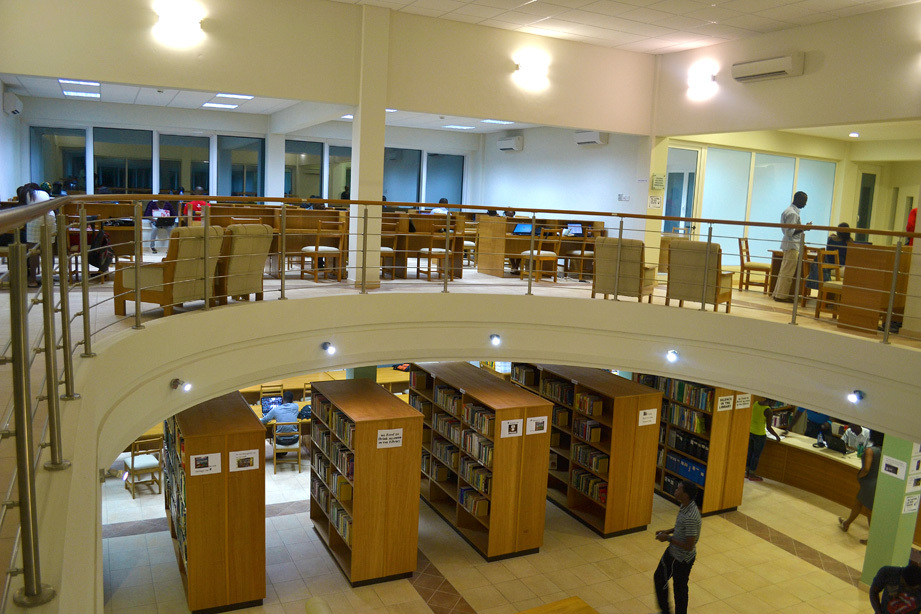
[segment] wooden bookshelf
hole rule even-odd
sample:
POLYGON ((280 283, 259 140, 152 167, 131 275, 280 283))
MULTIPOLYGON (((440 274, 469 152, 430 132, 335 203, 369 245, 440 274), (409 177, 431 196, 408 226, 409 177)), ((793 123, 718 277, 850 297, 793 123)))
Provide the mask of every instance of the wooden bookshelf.
POLYGON ((421 482, 421 494, 424 501, 445 520, 488 561, 533 553, 542 545, 545 513, 546 480, 550 436, 549 421, 552 404, 468 363, 425 363, 412 365, 410 376, 410 402, 424 418, 421 482), (517 435, 503 436, 503 429, 517 427, 517 435), (528 434, 529 424, 540 432, 528 434))
POLYGON ((417 565, 419 473, 422 436, 422 415, 372 380, 353 379, 314 383, 312 388, 311 487, 310 515, 316 531, 353 587, 411 576, 417 565))
POLYGON ((601 369, 521 363, 512 363, 512 381, 554 403, 552 410, 550 460, 547 484, 547 498, 604 537, 644 530, 651 520, 657 450, 659 415, 662 393, 601 369), (586 484, 596 485, 595 490, 585 488, 586 484))
POLYGON ((656 492, 674 501, 673 492, 682 479, 689 478, 701 487, 697 502, 702 515, 734 510, 741 504, 751 417, 752 396, 728 389, 652 375, 634 374, 636 381, 661 390, 663 394, 656 472, 656 492))
POLYGON ((167 516, 190 611, 235 609, 261 604, 266 595, 265 574, 265 429, 238 391, 202 403, 165 420, 164 481, 167 516))

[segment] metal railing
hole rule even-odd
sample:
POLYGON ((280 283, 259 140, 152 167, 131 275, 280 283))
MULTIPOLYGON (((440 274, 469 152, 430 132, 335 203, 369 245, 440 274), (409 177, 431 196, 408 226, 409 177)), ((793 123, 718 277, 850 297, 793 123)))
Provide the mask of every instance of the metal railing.
MULTIPOLYGON (((861 229, 883 245, 850 244, 844 278, 824 242, 808 243, 803 232, 796 254, 773 253, 785 225, 582 211, 516 210, 514 218, 492 216, 489 207, 468 206, 439 215, 418 213, 415 203, 199 196, 208 203, 199 216, 175 209, 170 216, 144 216, 147 195, 69 197, 0 211, 0 232, 13 232, 7 271, 0 279, 8 284, 10 300, 10 336, 0 362, 12 365, 9 416, 1 435, 15 440, 18 501, 7 500, 0 509, 0 528, 18 517, 23 569, 11 569, 6 579, 21 573, 25 582, 14 602, 29 607, 53 598, 55 590, 41 583, 34 475, 43 447, 51 448, 45 470, 67 470, 61 442, 60 402, 79 397, 74 381, 74 360, 92 358, 94 340, 112 330, 143 327, 145 321, 177 309, 207 309, 228 301, 299 298, 336 292, 367 294, 381 286, 407 292, 488 291, 591 299, 596 295, 669 303, 686 301, 704 310, 710 305, 755 317, 790 317, 790 323, 832 330, 836 318, 846 329, 890 343, 899 323, 916 331, 921 325, 906 304, 921 300, 909 294, 908 252, 901 242, 911 234, 861 229), (780 269, 781 260, 795 256, 791 305, 778 304, 762 292, 739 288, 723 271, 743 267, 740 239, 749 236, 753 259, 780 269), (41 257, 42 291, 32 299, 27 288, 27 246, 19 241, 19 228, 56 210, 55 224, 44 223, 41 241, 31 251, 41 257), (700 236, 662 235, 663 220, 701 228, 700 236), (799 311, 806 300, 818 301, 814 318, 799 311), (154 252, 152 241, 166 243, 164 253, 154 252), (689 250, 679 243, 690 240, 703 249, 689 250), (41 352, 45 369, 32 364, 41 352), (31 430, 42 431, 36 447, 31 430), (33 396, 32 381, 42 382, 33 396), (252 225, 264 225, 261 236, 252 225), (18 515, 5 513, 15 505, 18 515)), ((837 227, 798 226, 813 232, 835 232, 837 227)), ((180 204, 176 196, 157 196, 157 200, 180 204)), ((763 274, 767 286, 777 277, 763 274)))

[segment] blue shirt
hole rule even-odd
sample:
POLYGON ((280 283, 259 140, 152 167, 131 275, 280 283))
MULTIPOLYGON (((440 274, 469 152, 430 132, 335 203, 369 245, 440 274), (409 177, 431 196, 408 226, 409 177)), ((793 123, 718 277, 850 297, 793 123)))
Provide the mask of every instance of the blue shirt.
MULTIPOLYGON (((286 403, 273 407, 269 412, 265 414, 261 420, 262 424, 266 424, 273 419, 277 422, 291 422, 298 423, 297 415, 299 411, 297 404, 293 403, 286 403)), ((298 425, 282 425, 276 428, 278 433, 299 433, 298 425)))

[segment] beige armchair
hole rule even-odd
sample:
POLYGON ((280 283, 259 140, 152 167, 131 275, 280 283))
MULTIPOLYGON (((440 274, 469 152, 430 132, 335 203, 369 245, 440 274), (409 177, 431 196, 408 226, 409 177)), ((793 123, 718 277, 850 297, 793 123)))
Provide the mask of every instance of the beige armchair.
POLYGON ((266 224, 231 224, 225 230, 215 281, 214 300, 219 304, 227 304, 228 296, 248 301, 250 294, 255 294, 255 300, 262 300, 264 271, 273 237, 273 228, 266 224))
POLYGON ((594 270, 592 290, 592 299, 598 293, 603 294, 606 300, 609 294, 615 294, 615 277, 617 281, 616 296, 636 297, 641 303, 644 296, 648 296, 648 302, 652 303, 652 297, 656 284, 656 265, 646 264, 644 244, 641 240, 606 237, 597 237, 594 243, 594 270), (618 245, 620 243, 620 269, 617 273, 618 245))
MULTIPOLYGON (((166 258, 158 263, 143 264, 139 270, 139 280, 135 280, 134 263, 117 263, 114 286, 114 307, 116 315, 126 315, 126 302, 133 299, 133 291, 140 286, 141 302, 161 304, 167 317, 171 315, 175 306, 192 301, 204 299, 204 281, 205 265, 204 260, 205 228, 201 226, 175 228, 172 232, 166 258)), ((220 254, 223 230, 220 226, 211 226, 208 230, 208 274, 213 280, 220 254)))
POLYGON ((726 303, 726 313, 730 312, 732 293, 732 272, 721 271, 721 248, 716 242, 709 245, 709 260, 707 255, 708 251, 708 243, 699 241, 677 241, 670 245, 669 254, 668 277, 665 304, 669 305, 670 300, 675 299, 679 301, 679 306, 683 306, 685 300, 700 302, 702 295, 705 276, 707 281, 707 288, 705 296, 705 303, 714 305, 714 312, 720 303, 726 303))

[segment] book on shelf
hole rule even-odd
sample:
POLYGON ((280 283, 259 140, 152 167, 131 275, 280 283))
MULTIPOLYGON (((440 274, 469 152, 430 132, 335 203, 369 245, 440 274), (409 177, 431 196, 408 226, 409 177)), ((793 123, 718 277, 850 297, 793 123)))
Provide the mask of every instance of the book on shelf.
POLYGON ((458 500, 462 507, 476 517, 484 517, 488 515, 489 511, 489 500, 475 489, 471 487, 460 487, 458 495, 458 500))
POLYGON ((669 402, 665 411, 669 423, 699 434, 706 434, 709 429, 709 415, 701 412, 700 410, 695 410, 673 403, 669 402))
POLYGON ((561 440, 561 435, 559 431, 551 431, 550 436, 550 447, 559 447, 561 440))
POLYGON ((351 533, 352 519, 341 505, 337 501, 332 501, 330 505, 330 520, 348 547, 351 547, 351 533))
POLYGON ((519 384, 534 388, 537 380, 537 370, 531 366, 523 365, 512 365, 511 379, 519 384))
POLYGON ((574 401, 574 406, 582 413, 591 416, 600 416, 603 410, 603 402, 601 397, 594 394, 580 392, 575 394, 574 401))
POLYGON ((554 452, 551 451, 549 458, 549 470, 554 470, 554 471, 558 469, 558 455, 554 452))
POLYGON ((456 416, 460 415, 459 413, 462 396, 457 390, 448 386, 440 385, 435 387, 435 402, 443 409, 456 416))
POLYGON ((465 429, 462 434, 461 446, 466 453, 474 457, 482 464, 487 467, 491 467, 492 463, 492 456, 494 447, 493 442, 471 429, 465 429))
POLYGON ((571 454, 574 461, 599 473, 607 473, 609 468, 609 455, 585 443, 575 443, 572 447, 571 454))
POLYGON ((447 441, 440 439, 434 439, 432 442, 432 452, 435 457, 452 469, 456 469, 459 455, 459 448, 447 441))
POLYGON ((560 427, 568 427, 570 423, 571 412, 566 408, 555 404, 552 409, 552 415, 551 419, 553 424, 560 427))
POLYGON ((340 474, 334 474, 330 483, 330 487, 333 494, 341 501, 350 501, 352 498, 352 485, 345 477, 340 474))
POLYGON ((571 475, 571 485, 577 490, 602 505, 606 504, 607 482, 587 471, 580 469, 573 469, 571 475))
POLYGON ((489 495, 491 482, 491 472, 477 462, 467 457, 462 457, 459 461, 459 468, 458 473, 466 482, 473 486, 482 493, 489 495))
POLYGON ((463 416, 464 420, 482 434, 492 437, 494 433, 495 417, 495 412, 484 407, 471 403, 464 404, 464 411, 463 416))
POLYGON ((548 397, 552 400, 572 407, 574 399, 574 384, 570 381, 559 379, 545 379, 541 381, 540 393, 548 397))
POLYGON ((600 442, 601 438, 601 424, 596 421, 588 419, 578 418, 573 421, 573 433, 583 440, 595 443, 600 442))

